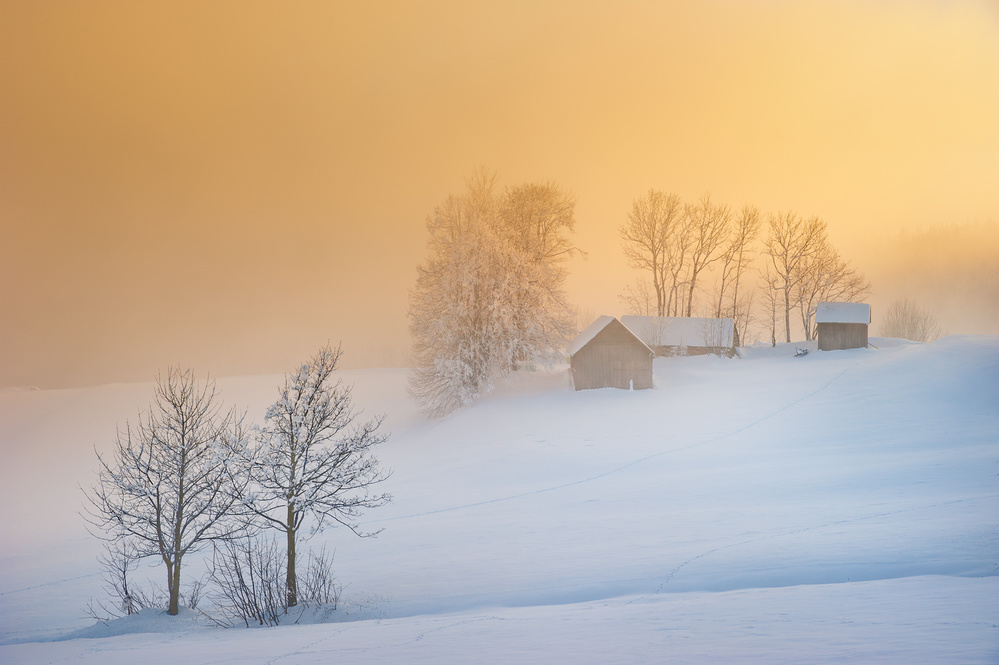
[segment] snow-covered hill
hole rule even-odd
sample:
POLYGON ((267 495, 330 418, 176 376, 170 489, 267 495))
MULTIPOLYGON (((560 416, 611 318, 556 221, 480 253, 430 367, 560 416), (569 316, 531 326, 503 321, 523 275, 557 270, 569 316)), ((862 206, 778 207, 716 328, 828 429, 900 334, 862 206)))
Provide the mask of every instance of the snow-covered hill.
MULTIPOLYGON (((387 486, 395 502, 367 514, 366 528, 384 530, 377 538, 358 539, 340 529, 324 532, 311 543, 336 549, 337 573, 347 586, 339 623, 228 631, 203 627, 196 619, 143 615, 109 626, 92 626, 80 609, 99 593, 98 544, 82 527, 80 486, 93 482, 94 447, 107 449, 116 427, 148 402, 152 385, 117 385, 81 390, 0 392, 0 661, 7 662, 382 662, 999 662, 999 337, 950 337, 924 346, 872 339, 879 349, 813 353, 798 359, 780 350, 749 349, 741 360, 700 357, 656 360, 656 391, 571 391, 565 371, 524 375, 475 406, 438 421, 425 421, 406 395, 404 369, 344 372, 367 414, 384 413, 391 437, 379 457, 394 473, 387 486)), ((221 380, 222 397, 247 407, 257 420, 276 393, 279 376, 221 380)), ((160 582, 158 567, 143 570, 160 582)))

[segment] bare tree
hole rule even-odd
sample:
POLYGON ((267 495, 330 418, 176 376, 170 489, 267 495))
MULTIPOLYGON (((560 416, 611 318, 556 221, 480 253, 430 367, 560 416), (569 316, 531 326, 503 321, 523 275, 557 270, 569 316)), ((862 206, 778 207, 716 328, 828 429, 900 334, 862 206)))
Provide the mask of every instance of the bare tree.
POLYGON ((675 277, 681 266, 685 254, 683 245, 676 241, 684 234, 679 233, 683 218, 683 206, 679 195, 651 189, 644 197, 635 200, 627 222, 619 230, 623 251, 633 267, 651 273, 653 287, 656 297, 656 313, 660 316, 667 316, 676 287, 675 277))
POLYGON ((734 319, 737 339, 745 335, 746 322, 749 315, 749 301, 740 300, 740 288, 745 271, 752 261, 754 254, 752 244, 759 232, 761 221, 760 211, 752 206, 746 205, 742 209, 734 224, 727 244, 720 260, 721 266, 718 290, 718 297, 715 315, 718 319, 726 315, 734 319), (733 288, 728 302, 725 298, 729 285, 733 288))
POLYGON ((806 340, 815 339, 816 329, 814 323, 817 303, 827 301, 843 301, 850 302, 860 300, 870 292, 870 285, 864 276, 850 267, 848 263, 841 259, 838 253, 824 237, 815 252, 799 265, 800 278, 796 280, 793 299, 797 304, 806 340))
POLYGON ((135 614, 141 610, 156 605, 156 594, 146 592, 136 585, 132 576, 139 560, 132 543, 123 539, 104 541, 104 550, 97 558, 102 569, 101 578, 105 593, 116 603, 110 607, 103 602, 91 600, 86 609, 87 614, 92 618, 99 621, 105 621, 123 616, 135 614))
POLYGON ((386 493, 373 493, 373 488, 388 477, 370 451, 388 438, 379 431, 382 418, 360 422, 352 404, 351 387, 343 385, 335 374, 342 350, 326 345, 296 372, 286 375, 279 398, 267 411, 265 422, 248 452, 248 468, 253 487, 246 495, 245 504, 264 526, 284 533, 287 544, 286 572, 287 608, 298 603, 298 581, 296 573, 296 549, 306 518, 311 518, 311 534, 317 533, 331 523, 342 524, 359 536, 374 535, 361 532, 356 521, 364 509, 383 505, 392 498, 386 493))
POLYGON ((246 521, 241 517, 237 497, 245 482, 235 471, 243 442, 242 420, 233 409, 223 413, 212 381, 199 385, 192 371, 170 368, 166 375, 157 378, 153 402, 145 415, 140 414, 136 427, 129 424, 118 432, 111 461, 98 454, 99 470, 97 483, 88 493, 88 521, 107 540, 125 542, 114 553, 137 557, 159 556, 167 570, 168 613, 178 614, 183 558, 211 541, 234 538, 246 530, 246 521))
POLYGON ((626 286, 624 291, 617 297, 625 308, 626 313, 641 316, 659 316, 656 294, 648 280, 643 277, 637 279, 633 284, 626 286))
POLYGON ((930 342, 940 337, 941 331, 934 317, 915 302, 906 298, 894 300, 887 309, 879 327, 880 336, 906 339, 919 342, 930 342))
POLYGON ((783 279, 774 270, 771 264, 767 263, 763 267, 760 275, 763 283, 764 304, 766 309, 769 327, 771 345, 775 348, 777 341, 778 318, 783 303, 781 283, 783 279))
POLYGON ((704 194, 697 204, 685 206, 685 215, 690 221, 689 266, 687 284, 688 291, 686 305, 685 316, 691 317, 697 280, 703 271, 723 256, 720 252, 730 231, 731 213, 727 205, 719 204, 712 204, 710 194, 704 194))
POLYGON ((811 258, 819 252, 825 241, 826 224, 817 217, 805 219, 792 212, 772 214, 768 217, 769 235, 765 243, 770 265, 774 271, 769 273, 775 279, 770 289, 782 291, 782 310, 784 321, 785 342, 791 342, 790 323, 790 312, 796 303, 794 291, 806 274, 803 268, 811 258))
MULTIPOLYGON (((678 195, 652 189, 644 196, 635 200, 627 221, 619 230, 623 250, 631 266, 651 275, 651 286, 655 294, 655 313, 659 316, 692 316, 699 280, 714 263, 726 257, 732 216, 727 205, 713 203, 707 193, 694 205, 684 205, 678 195)), ((749 243, 747 238, 741 248, 736 248, 726 264, 724 285, 735 270, 737 260, 739 275, 746 264, 745 246, 749 243)), ((638 304, 644 294, 630 286, 622 297, 630 306, 638 304)))

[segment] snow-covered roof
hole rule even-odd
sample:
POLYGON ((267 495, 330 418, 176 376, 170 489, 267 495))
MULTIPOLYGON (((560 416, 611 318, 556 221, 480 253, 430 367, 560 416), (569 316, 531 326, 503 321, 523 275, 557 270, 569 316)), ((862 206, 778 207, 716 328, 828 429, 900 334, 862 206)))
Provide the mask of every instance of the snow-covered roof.
POLYGON ((621 322, 649 346, 732 347, 733 342, 734 321, 730 318, 662 317, 627 315, 621 317, 621 322))
POLYGON ((870 305, 865 303, 839 302, 821 302, 816 305, 816 323, 856 323, 869 324, 871 320, 870 315, 870 305))
POLYGON ((570 356, 574 355, 609 324, 616 319, 612 316, 606 315, 602 315, 577 335, 567 348, 567 352, 570 356))

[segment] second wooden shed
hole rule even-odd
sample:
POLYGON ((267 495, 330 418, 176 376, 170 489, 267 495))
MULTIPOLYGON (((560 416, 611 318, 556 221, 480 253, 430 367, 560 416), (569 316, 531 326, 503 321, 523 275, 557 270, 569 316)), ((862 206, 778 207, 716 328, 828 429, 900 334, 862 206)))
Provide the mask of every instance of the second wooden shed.
POLYGON ((859 348, 868 348, 868 329, 870 321, 870 306, 865 303, 839 302, 821 302, 816 305, 816 317, 818 349, 823 351, 859 348))

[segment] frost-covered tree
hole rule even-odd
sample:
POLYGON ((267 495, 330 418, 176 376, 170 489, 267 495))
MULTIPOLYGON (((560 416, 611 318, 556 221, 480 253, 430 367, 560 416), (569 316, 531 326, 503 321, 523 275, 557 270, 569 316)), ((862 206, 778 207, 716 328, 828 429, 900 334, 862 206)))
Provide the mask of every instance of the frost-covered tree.
POLYGON ((507 268, 515 272, 512 278, 514 289, 509 307, 512 311, 513 330, 506 333, 515 339, 511 370, 533 362, 548 363, 556 359, 555 352, 574 331, 574 313, 566 299, 564 287, 567 276, 565 262, 578 251, 568 236, 574 229, 575 197, 551 181, 539 184, 533 183, 510 188, 504 192, 499 211, 499 237, 507 268))
POLYGON ((906 339, 921 342, 930 342, 940 337, 940 329, 934 317, 915 302, 906 298, 894 300, 887 309, 879 327, 880 336, 906 339))
POLYGON ((236 537, 244 533, 247 525, 237 499, 246 482, 238 473, 238 460, 244 443, 242 421, 234 409, 223 411, 213 382, 199 383, 191 370, 170 369, 156 380, 154 398, 147 413, 139 415, 138 423, 119 430, 111 458, 98 454, 98 482, 88 493, 88 522, 99 531, 100 536, 121 545, 115 550, 136 558, 159 556, 167 570, 168 614, 178 614, 183 558, 211 541, 236 537))
POLYGON ((257 431, 245 458, 251 485, 245 495, 245 506, 258 518, 260 525, 283 532, 287 545, 286 577, 287 607, 295 606, 298 602, 297 545, 305 536, 317 533, 332 523, 343 525, 359 536, 373 535, 361 532, 356 521, 364 509, 383 505, 392 498, 387 494, 374 492, 373 488, 388 477, 371 450, 388 439, 379 430, 383 418, 361 421, 352 403, 352 389, 335 376, 342 349, 326 345, 295 372, 286 375, 278 400, 267 410, 264 426, 257 431))
POLYGON ((553 363, 573 328, 573 313, 564 296, 565 260, 576 251, 568 238, 574 224, 572 196, 551 183, 510 188, 501 196, 496 193, 496 177, 480 170, 468 180, 464 195, 450 197, 434 209, 427 221, 429 236, 427 258, 418 267, 417 281, 410 295, 410 329, 413 340, 414 368, 410 377, 410 391, 429 415, 440 416, 473 402, 509 374, 523 365, 553 363))

